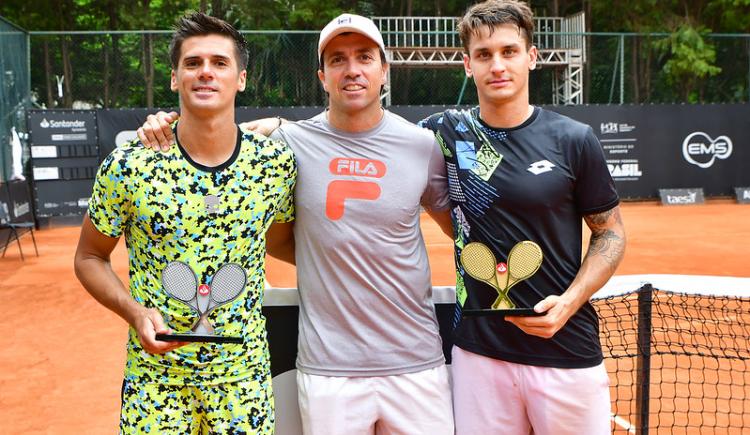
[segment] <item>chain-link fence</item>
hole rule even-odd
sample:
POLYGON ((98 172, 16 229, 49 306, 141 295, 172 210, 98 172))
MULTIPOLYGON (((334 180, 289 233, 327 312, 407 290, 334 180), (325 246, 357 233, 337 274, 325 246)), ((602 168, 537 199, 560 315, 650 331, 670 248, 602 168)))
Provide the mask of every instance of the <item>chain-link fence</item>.
MULTIPOLYGON (((172 31, 151 32, 85 32, 61 34, 54 32, 32 32, 32 87, 40 104, 50 107, 90 108, 95 107, 169 107, 178 105, 178 96, 169 89, 170 67, 168 51, 172 31)), ((318 33, 314 32, 266 32, 245 33, 250 54, 246 90, 238 95, 237 104, 249 106, 305 106, 322 104, 324 95, 317 83, 316 73, 317 67, 316 54, 318 33)))
POLYGON ((14 131, 16 132, 15 140, 20 141, 19 135, 24 137, 24 110, 28 102, 29 89, 28 36, 26 32, 0 17, 0 177, 0 181, 7 181, 13 174, 13 162, 15 157, 16 163, 15 168, 17 173, 21 173, 22 147, 13 147, 14 131))
MULTIPOLYGON (((585 63, 578 79, 583 91, 583 101, 587 103, 709 103, 750 101, 750 35, 703 35, 702 57, 697 60, 670 46, 670 34, 619 34, 585 33, 585 63)), ((165 107, 177 105, 177 96, 169 90, 170 69, 167 51, 171 31, 153 32, 71 32, 65 33, 31 32, 31 87, 39 103, 47 107, 165 107)), ((247 90, 238 97, 237 104, 248 106, 298 106, 323 105, 325 96, 317 80, 316 48, 318 31, 259 31, 245 33, 250 49, 247 90)), ((465 82, 463 67, 457 64, 450 67, 393 67, 391 74, 391 105, 456 104, 461 94, 461 104, 477 103, 472 81, 465 82)), ((531 101, 537 104, 553 104, 553 85, 559 84, 564 70, 563 66, 543 66, 531 74, 531 101)))

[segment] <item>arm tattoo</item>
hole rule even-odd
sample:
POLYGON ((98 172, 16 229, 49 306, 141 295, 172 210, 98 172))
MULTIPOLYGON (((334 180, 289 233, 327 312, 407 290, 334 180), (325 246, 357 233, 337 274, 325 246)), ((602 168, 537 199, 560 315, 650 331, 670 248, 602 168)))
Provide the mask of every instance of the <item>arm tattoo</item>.
MULTIPOLYGON (((605 224, 611 216, 615 213, 615 209, 611 209, 602 213, 590 215, 586 216, 586 218, 592 226, 600 226, 605 224)), ((618 212, 617 218, 618 222, 620 220, 618 212)))
POLYGON ((589 215, 585 218, 590 227, 592 232, 588 250, 586 257, 600 256, 607 264, 612 271, 616 269, 624 254, 625 242, 624 238, 612 229, 607 223, 613 218, 618 226, 622 224, 621 218, 618 210, 616 208, 599 214, 589 215))

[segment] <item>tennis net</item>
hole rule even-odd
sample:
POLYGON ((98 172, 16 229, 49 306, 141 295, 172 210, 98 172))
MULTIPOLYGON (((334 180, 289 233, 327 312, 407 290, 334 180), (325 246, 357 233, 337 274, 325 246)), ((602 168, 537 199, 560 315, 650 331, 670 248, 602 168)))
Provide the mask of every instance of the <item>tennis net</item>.
POLYGON ((750 433, 750 311, 750 279, 653 275, 609 283, 592 301, 600 316, 600 336, 611 384, 613 434, 733 434, 750 433), (722 288, 722 294, 710 292, 722 288))

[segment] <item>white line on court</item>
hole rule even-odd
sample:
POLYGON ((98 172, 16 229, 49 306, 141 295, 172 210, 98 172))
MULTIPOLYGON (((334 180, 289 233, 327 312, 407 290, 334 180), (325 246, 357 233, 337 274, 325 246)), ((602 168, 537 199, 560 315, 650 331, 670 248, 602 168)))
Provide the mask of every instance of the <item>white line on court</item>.
POLYGON ((636 433, 635 427, 630 422, 623 418, 614 414, 611 415, 611 420, 615 422, 615 424, 621 427, 626 430, 630 433, 636 433))

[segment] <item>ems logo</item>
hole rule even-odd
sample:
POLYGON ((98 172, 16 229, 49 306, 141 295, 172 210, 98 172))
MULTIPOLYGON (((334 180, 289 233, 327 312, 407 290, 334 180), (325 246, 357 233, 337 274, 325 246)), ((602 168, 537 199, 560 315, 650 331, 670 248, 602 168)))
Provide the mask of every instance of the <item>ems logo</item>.
POLYGON ((732 154, 733 146, 731 139, 724 135, 720 136, 715 139, 711 138, 707 133, 697 131, 692 133, 685 138, 683 142, 682 149, 684 159, 689 163, 704 169, 711 167, 716 159, 726 159, 732 154))
POLYGON ((552 171, 552 168, 556 166, 547 160, 542 160, 531 164, 527 170, 535 175, 539 175, 546 172, 552 171))

